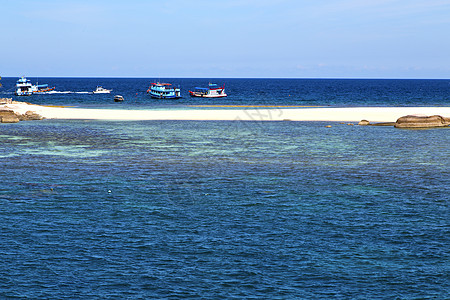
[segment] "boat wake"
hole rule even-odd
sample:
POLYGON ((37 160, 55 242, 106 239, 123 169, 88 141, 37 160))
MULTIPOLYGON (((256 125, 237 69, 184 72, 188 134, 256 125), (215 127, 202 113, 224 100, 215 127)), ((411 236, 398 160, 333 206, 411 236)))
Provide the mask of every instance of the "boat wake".
POLYGON ((93 92, 83 91, 73 92, 75 91, 58 91, 52 90, 54 91, 43 92, 40 94, 94 94, 93 92))

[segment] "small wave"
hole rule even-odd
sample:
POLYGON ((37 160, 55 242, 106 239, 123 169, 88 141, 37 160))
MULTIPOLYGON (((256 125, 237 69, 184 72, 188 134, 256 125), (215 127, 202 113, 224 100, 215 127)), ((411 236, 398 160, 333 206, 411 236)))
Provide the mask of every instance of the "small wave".
POLYGON ((71 91, 50 91, 46 92, 42 92, 42 94, 69 94, 74 92, 71 91))

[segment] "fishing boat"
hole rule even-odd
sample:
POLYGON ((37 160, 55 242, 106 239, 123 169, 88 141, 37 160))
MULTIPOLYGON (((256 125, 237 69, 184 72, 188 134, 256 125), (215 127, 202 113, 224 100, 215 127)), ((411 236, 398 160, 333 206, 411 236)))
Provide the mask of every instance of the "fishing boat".
POLYGON ((116 102, 120 102, 124 101, 124 100, 123 96, 119 95, 115 95, 114 100, 116 102))
POLYGON ((181 93, 180 88, 174 88, 172 84, 168 83, 162 83, 159 82, 155 83, 151 83, 148 90, 147 89, 147 93, 151 95, 152 98, 165 99, 172 99, 181 98, 181 93))
POLYGON ((16 85, 16 90, 15 94, 18 96, 29 96, 33 94, 40 93, 48 92, 51 91, 55 89, 55 87, 51 88, 49 88, 47 84, 39 85, 40 84, 33 85, 30 80, 26 79, 26 77, 22 77, 17 80, 16 85))
POLYGON ((92 92, 95 94, 101 94, 110 93, 111 91, 111 90, 103 88, 104 87, 98 86, 97 86, 96 90, 92 92))
POLYGON ((36 85, 37 88, 34 92, 33 90, 33 94, 38 93, 47 93, 52 91, 56 88, 55 87, 49 88, 47 84, 42 84, 44 85, 36 85))
POLYGON ((221 86, 221 87, 216 84, 210 83, 209 84, 207 88, 201 87, 196 87, 193 91, 189 91, 189 94, 194 97, 217 98, 222 97, 226 97, 227 95, 225 92, 225 85, 221 86))

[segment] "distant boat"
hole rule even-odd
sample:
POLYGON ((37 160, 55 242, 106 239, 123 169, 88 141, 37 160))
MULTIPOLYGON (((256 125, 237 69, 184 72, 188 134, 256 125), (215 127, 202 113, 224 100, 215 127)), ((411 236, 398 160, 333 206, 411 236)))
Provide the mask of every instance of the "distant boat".
POLYGON ((39 85, 38 84, 34 85, 33 85, 30 80, 26 79, 26 77, 22 77, 17 80, 16 85, 16 89, 15 94, 18 96, 29 96, 36 93, 42 93, 51 91, 55 89, 55 87, 51 88, 49 88, 47 84, 39 85))
POLYGON ((224 85, 220 87, 217 84, 209 83, 209 85, 207 88, 201 87, 196 87, 193 91, 189 91, 190 95, 194 97, 216 98, 225 97, 228 95, 225 92, 225 87, 224 85))
POLYGON ((104 87, 98 86, 97 86, 96 90, 92 92, 95 94, 101 94, 110 93, 111 91, 111 90, 103 88, 104 87))
POLYGON ((119 95, 117 95, 114 97, 114 101, 116 102, 120 102, 124 101, 124 100, 123 96, 119 95))
POLYGON ((149 88, 146 92, 151 95, 152 98, 165 99, 172 99, 181 98, 181 93, 180 88, 176 88, 171 85, 173 84, 167 83, 162 83, 156 82, 158 83, 151 83, 149 88))

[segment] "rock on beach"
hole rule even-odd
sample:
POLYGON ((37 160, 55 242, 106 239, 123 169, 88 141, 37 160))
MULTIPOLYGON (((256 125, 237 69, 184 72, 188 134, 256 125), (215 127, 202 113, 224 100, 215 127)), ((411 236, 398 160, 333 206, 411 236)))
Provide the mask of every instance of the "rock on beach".
MULTIPOLYGON (((8 107, 4 106, 6 107, 0 107, 0 123, 16 123, 20 121, 36 120, 40 120, 44 119, 42 116, 35 112, 30 110, 23 113, 15 111, 14 110, 13 108, 8 107)), ((17 103, 23 104, 20 102, 16 102, 9 98, 0 98, 0 104, 7 104, 5 105, 17 103)))
POLYGON ((14 111, 10 110, 0 110, 0 122, 3 123, 16 123, 20 121, 19 116, 14 111))
POLYGON ((11 104, 12 102, 12 98, 0 98, 0 104, 11 104))
POLYGON ((43 118, 43 117, 35 112, 31 111, 28 111, 24 113, 26 114, 19 115, 19 117, 20 121, 37 120, 42 120, 43 118))

